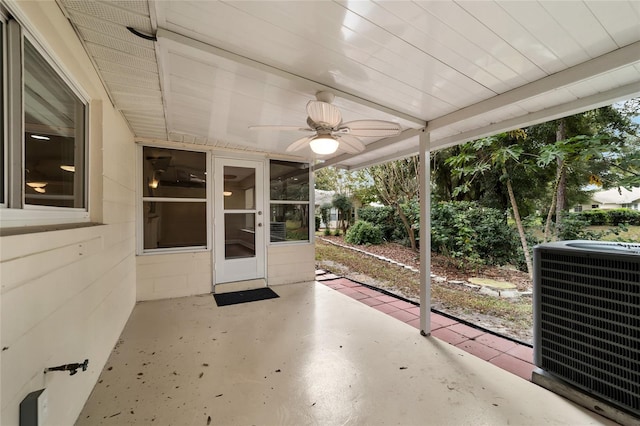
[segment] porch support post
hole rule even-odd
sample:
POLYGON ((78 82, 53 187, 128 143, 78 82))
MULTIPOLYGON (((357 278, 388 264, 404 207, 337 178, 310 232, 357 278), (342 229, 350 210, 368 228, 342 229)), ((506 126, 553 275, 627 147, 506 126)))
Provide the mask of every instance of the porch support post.
POLYGON ((431 225, 430 212, 431 208, 430 167, 430 134, 425 130, 420 134, 419 147, 419 159, 420 167, 419 171, 420 197, 420 274, 420 328, 422 336, 429 336, 431 333, 431 323, 430 319, 431 305, 431 240, 430 235, 431 225))

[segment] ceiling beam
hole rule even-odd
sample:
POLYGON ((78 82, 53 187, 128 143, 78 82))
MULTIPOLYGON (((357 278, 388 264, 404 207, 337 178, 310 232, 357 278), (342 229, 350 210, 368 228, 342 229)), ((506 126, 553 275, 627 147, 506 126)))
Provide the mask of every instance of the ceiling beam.
POLYGON ((563 104, 509 119, 496 123, 469 131, 438 139, 431 139, 431 149, 440 149, 460 144, 472 140, 493 135, 517 128, 525 127, 553 120, 604 106, 611 105, 616 102, 639 96, 640 96, 640 84, 633 83, 628 85, 619 87, 611 90, 582 98, 563 104))
POLYGON ((420 127, 424 127, 426 124, 425 120, 390 108, 367 100, 361 97, 307 78, 267 64, 200 41, 163 28, 158 28, 156 35, 159 42, 163 39, 169 40, 182 46, 188 47, 220 57, 290 80, 301 82, 306 85, 311 85, 316 91, 323 90, 330 91, 335 95, 361 105, 392 115, 410 122, 420 127))
POLYGON ((638 62, 640 58, 640 42, 636 42, 577 65, 501 94, 429 121, 427 131, 432 132, 440 128, 485 114, 490 111, 514 104, 522 101, 578 82, 638 62))
MULTIPOLYGON (((616 102, 640 96, 640 84, 634 83, 575 100, 570 102, 520 116, 469 131, 438 139, 431 136, 430 151, 442 149, 484 137, 490 136, 510 130, 534 125, 601 107, 611 105, 616 102)), ((347 167, 350 170, 355 170, 418 154, 418 144, 414 146, 373 160, 366 160, 347 167)), ((352 155, 348 159, 358 158, 352 155)), ((338 161, 343 161, 348 158, 342 158, 338 161)), ((332 158, 333 164, 337 163, 332 158)))

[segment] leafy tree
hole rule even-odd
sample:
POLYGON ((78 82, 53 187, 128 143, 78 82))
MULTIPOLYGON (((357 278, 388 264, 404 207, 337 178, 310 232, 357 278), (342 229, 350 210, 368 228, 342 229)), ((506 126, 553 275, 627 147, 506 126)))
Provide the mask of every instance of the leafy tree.
POLYGON ((541 141, 543 145, 540 150, 539 165, 543 167, 555 162, 556 172, 552 187, 552 195, 545 225, 545 241, 551 237, 551 221, 554 213, 558 224, 562 223, 562 216, 569 205, 582 201, 586 198, 584 188, 588 184, 594 184, 598 186, 617 186, 632 174, 635 168, 634 156, 637 151, 637 142, 634 147, 631 139, 637 139, 638 126, 632 123, 629 117, 622 111, 612 107, 605 107, 528 128, 530 136, 541 141))
POLYGON ((463 145, 458 155, 448 158, 446 162, 453 167, 454 174, 459 178, 463 178, 460 185, 454 189, 453 195, 468 192, 473 181, 492 169, 501 172, 500 180, 506 187, 513 216, 518 230, 527 268, 530 277, 532 279, 533 267, 526 234, 523 225, 518 204, 512 182, 512 174, 517 167, 528 169, 534 168, 536 164, 526 160, 523 155, 524 149, 520 142, 526 140, 526 133, 521 128, 513 131, 486 138, 480 139, 463 145))
POLYGON ((349 197, 344 194, 335 194, 332 201, 333 206, 338 210, 339 217, 338 217, 341 227, 343 234, 347 230, 353 205, 349 197))
POLYGON ((322 220, 325 224, 326 229, 330 228, 329 223, 330 225, 330 216, 331 204, 327 203, 320 206, 320 212, 322 220))
POLYGON ((419 159, 416 155, 405 159, 390 162, 369 168, 369 172, 372 178, 380 200, 387 205, 392 206, 400 217, 409 237, 410 246, 415 252, 417 249, 415 231, 410 221, 402 207, 402 205, 409 202, 418 196, 419 190, 418 173, 419 175, 419 159))

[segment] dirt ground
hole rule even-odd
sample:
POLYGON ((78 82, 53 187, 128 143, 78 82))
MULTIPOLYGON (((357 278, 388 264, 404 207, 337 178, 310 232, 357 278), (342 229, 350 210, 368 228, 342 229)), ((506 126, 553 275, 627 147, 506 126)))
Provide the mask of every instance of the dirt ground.
MULTIPOLYGON (((531 290, 532 284, 527 273, 510 267, 485 266, 477 269, 473 268, 466 269, 459 267, 465 265, 461 262, 457 263, 444 256, 432 253, 431 258, 431 266, 432 274, 451 280, 467 280, 471 277, 489 278, 498 280, 511 282, 516 285, 519 291, 524 291, 531 290)), ((346 243, 342 237, 328 236, 322 236, 322 238, 344 245, 361 249, 374 254, 380 255, 415 268, 419 268, 419 254, 408 248, 396 243, 387 243, 378 245, 360 246, 353 245, 346 243)))
MULTIPOLYGON (((519 291, 530 291, 533 287, 527 273, 508 267, 498 267, 464 268, 464 263, 452 261, 450 258, 432 253, 431 262, 431 273, 448 281, 453 280, 466 281, 471 277, 491 278, 500 281, 507 281, 516 285, 519 291)), ((433 308, 506 336, 512 337, 524 342, 532 343, 532 327, 515 323, 508 318, 503 318, 483 314, 454 306, 441 304, 434 300, 433 308)), ((339 244, 353 247, 397 261, 415 268, 419 268, 419 254, 406 247, 396 243, 387 243, 379 245, 363 246, 357 246, 346 243, 342 237, 328 236, 319 237, 339 244)), ((329 262, 320 265, 340 275, 399 294, 411 300, 418 300, 420 296, 408 288, 398 289, 390 288, 388 282, 379 282, 375 278, 349 270, 342 265, 333 265, 329 262)), ((435 283, 433 285, 441 285, 462 292, 469 292, 473 291, 466 287, 458 285, 452 285, 445 282, 435 283)))

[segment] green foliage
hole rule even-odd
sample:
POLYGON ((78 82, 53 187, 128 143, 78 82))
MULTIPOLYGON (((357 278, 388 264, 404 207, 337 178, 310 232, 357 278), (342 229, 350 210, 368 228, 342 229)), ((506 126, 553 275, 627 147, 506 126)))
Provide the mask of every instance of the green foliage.
POLYGON ((329 204, 323 204, 320 208, 320 215, 321 213, 322 222, 324 222, 327 229, 329 228, 330 216, 331 205, 329 204))
POLYGON ((595 230, 586 228, 591 224, 580 214, 570 213, 563 216, 561 222, 559 229, 559 240, 601 240, 606 239, 610 240, 627 241, 619 235, 628 232, 628 228, 626 223, 619 223, 614 227, 609 229, 595 230))
POLYGON ((337 228, 334 233, 334 236, 340 236, 341 234, 341 232, 339 228, 337 228))
POLYGON ((319 216, 315 216, 315 230, 316 232, 319 231, 321 222, 321 217, 319 216))
MULTIPOLYGON (((358 213, 359 219, 369 222, 377 226, 381 230, 383 239, 387 241, 394 241, 410 247, 410 240, 406 229, 396 210, 390 206, 373 207, 369 206, 358 209, 358 213)), ((415 232, 416 240, 419 233, 419 203, 414 199, 413 201, 400 205, 403 212, 408 219, 415 232)))
POLYGON ((364 244, 378 244, 382 243, 382 233, 380 228, 368 222, 359 219, 354 225, 349 228, 345 235, 345 241, 351 244, 361 245, 364 244))
POLYGON ((465 260, 475 264, 500 265, 512 263, 517 263, 517 255, 519 243, 515 231, 507 224, 506 215, 502 212, 496 209, 480 207, 476 202, 441 202, 432 206, 431 218, 432 222, 431 234, 432 250, 451 257, 465 260))
POLYGON ((571 214, 586 222, 586 225, 597 226, 607 225, 612 226, 618 226, 622 224, 637 226, 640 225, 640 211, 623 208, 619 209, 598 209, 588 210, 578 213, 571 214))
POLYGON ((390 241, 401 239, 405 237, 404 233, 398 236, 397 232, 398 228, 403 229, 400 219, 396 217, 394 209, 390 206, 375 207, 369 206, 358 209, 358 215, 359 219, 375 225, 380 229, 385 240, 390 241))
POLYGON ((346 232, 351 218, 351 211, 353 206, 352 202, 349 197, 344 194, 338 193, 334 195, 332 202, 333 206, 339 211, 339 219, 343 232, 346 232))
POLYGON ((326 227, 324 230, 324 234, 325 236, 329 236, 331 235, 331 231, 329 227, 326 227))
POLYGON ((616 209, 608 210, 609 221, 608 222, 609 225, 617 226, 621 224, 633 225, 635 226, 640 225, 640 211, 633 210, 625 208, 616 209))
POLYGON ((579 219, 586 222, 586 225, 592 225, 596 226, 601 225, 606 225, 608 221, 608 213, 604 210, 595 209, 593 210, 589 210, 582 212, 578 214, 579 219))

